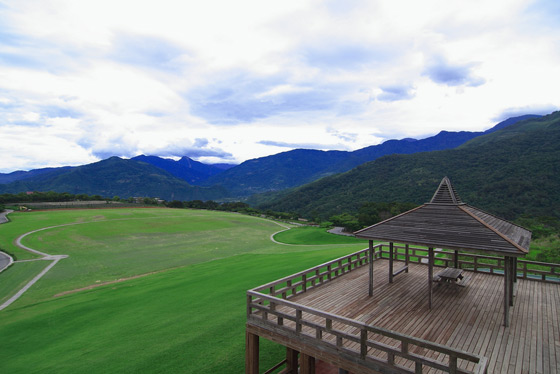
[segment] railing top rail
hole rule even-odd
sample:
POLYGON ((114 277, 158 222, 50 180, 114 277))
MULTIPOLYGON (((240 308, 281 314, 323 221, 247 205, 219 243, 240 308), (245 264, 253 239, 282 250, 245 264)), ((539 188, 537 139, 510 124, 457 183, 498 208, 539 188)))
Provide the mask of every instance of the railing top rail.
MULTIPOLYGON (((369 252, 369 247, 364 249, 360 250, 348 255, 343 256, 338 258, 321 264, 290 275, 270 282, 252 289, 249 291, 257 291, 265 289, 275 285, 298 277, 316 270, 317 269, 325 267, 334 264, 362 253, 369 252)), ((377 244, 379 245, 374 246, 374 250, 377 248, 382 246, 382 244, 377 244)))
POLYGON ((524 263, 536 265, 545 266, 556 267, 560 267, 560 264, 551 263, 535 261, 531 260, 523 260, 519 259, 518 262, 520 263, 524 263))

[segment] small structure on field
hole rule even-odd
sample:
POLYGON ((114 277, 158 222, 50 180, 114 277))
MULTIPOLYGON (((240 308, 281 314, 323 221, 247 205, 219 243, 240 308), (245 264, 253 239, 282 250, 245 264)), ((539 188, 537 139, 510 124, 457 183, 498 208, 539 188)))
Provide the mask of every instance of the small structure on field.
MULTIPOLYGON (((509 326, 509 307, 513 305, 513 287, 515 279, 514 275, 517 258, 528 254, 531 237, 531 232, 524 228, 494 216, 462 202, 448 177, 444 177, 430 202, 402 214, 355 232, 356 237, 370 240, 371 247, 374 240, 390 241, 389 283, 393 281, 393 277, 408 270, 407 265, 395 273, 393 267, 393 242, 425 246, 429 248, 428 263, 428 279, 427 283, 429 307, 432 308, 432 292, 434 280, 442 280, 433 275, 434 260, 434 248, 446 248, 455 250, 455 264, 454 268, 458 268, 459 250, 473 252, 484 252, 503 257, 505 262, 504 271, 504 325, 509 326)), ((462 277, 461 272, 445 268, 441 275, 447 280, 462 277)), ((370 296, 373 291, 373 279, 369 278, 370 296)))

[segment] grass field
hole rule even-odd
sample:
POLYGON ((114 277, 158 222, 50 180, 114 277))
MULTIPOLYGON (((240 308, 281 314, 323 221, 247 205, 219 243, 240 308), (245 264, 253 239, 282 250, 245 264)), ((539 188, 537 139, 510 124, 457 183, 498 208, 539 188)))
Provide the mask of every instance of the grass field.
MULTIPOLYGON (((308 231, 288 240, 302 245, 275 244, 269 236, 285 228, 271 221, 232 213, 171 209, 106 209, 55 211, 11 214, 9 224, 0 225, 0 246, 20 260, 37 257, 21 250, 13 244, 15 238, 31 230, 63 224, 73 224, 37 232, 24 238, 25 245, 50 254, 68 254, 69 258, 62 260, 20 299, 0 313, 0 373, 241 373, 244 369, 245 290, 365 247, 366 242, 330 244, 330 234, 308 231), (137 275, 144 276, 55 297, 61 293, 137 275)), ((15 263, 0 275, 0 301, 47 265, 42 261, 15 263)), ((263 368, 278 362, 284 353, 279 346, 263 341, 261 345, 263 368)))
POLYGON ((309 226, 302 226, 296 228, 278 233, 274 236, 275 240, 285 243, 294 244, 310 244, 314 245, 329 244, 364 244, 364 240, 353 237, 328 233, 325 228, 309 226))

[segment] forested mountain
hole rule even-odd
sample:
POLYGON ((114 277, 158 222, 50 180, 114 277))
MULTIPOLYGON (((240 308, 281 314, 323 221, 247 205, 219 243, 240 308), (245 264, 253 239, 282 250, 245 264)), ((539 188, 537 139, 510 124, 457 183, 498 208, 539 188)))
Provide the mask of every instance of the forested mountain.
POLYGON ((131 160, 121 159, 117 157, 113 157, 106 160, 87 165, 71 168, 61 172, 57 169, 55 173, 46 173, 34 178, 30 178, 6 184, 0 185, 0 193, 18 193, 24 191, 45 191, 66 192, 74 194, 100 195, 106 197, 118 196, 122 198, 135 197, 157 197, 168 200, 193 200, 198 199, 205 200, 218 199, 225 196, 225 191, 218 187, 195 187, 161 169, 147 163, 131 160))
POLYGON ((54 175, 63 173, 72 168, 70 167, 60 167, 58 168, 46 168, 36 169, 28 171, 15 171, 11 173, 0 173, 0 184, 5 184, 17 181, 22 180, 33 178, 43 177, 47 175, 53 176, 54 175))
POLYGON ((218 164, 214 165, 210 164, 206 164, 193 160, 186 156, 176 161, 171 159, 161 158, 162 157, 141 155, 131 158, 134 160, 145 162, 162 169, 168 172, 174 176, 183 180, 193 185, 198 185, 210 177, 230 168, 236 166, 232 164, 218 164))
POLYGON ((428 202, 443 176, 449 176, 463 201, 503 217, 511 219, 523 214, 560 217, 560 111, 544 117, 521 121, 497 131, 476 138, 455 149, 406 155, 390 155, 362 165, 348 172, 328 177, 295 189, 272 202, 261 204, 260 208, 284 211, 294 211, 307 216, 320 216, 324 218, 343 212, 356 212, 364 202, 410 202, 419 204, 428 202))
MULTIPOLYGON (((158 157, 141 155, 129 160, 115 157, 92 164, 76 167, 38 169, 27 172, 20 171, 7 174, 0 174, 0 193, 16 193, 28 191, 52 191, 79 194, 93 194, 108 197, 118 196, 124 198, 134 196, 158 197, 168 200, 212 200, 245 198, 256 193, 280 191, 300 186, 353 168, 364 163, 388 154, 410 154, 420 152, 454 148, 468 141, 488 142, 490 138, 480 132, 451 132, 443 131, 436 135, 422 140, 409 139, 389 140, 379 145, 367 147, 353 152, 298 149, 247 161, 237 166, 227 165, 207 165, 185 157, 177 161, 158 157), (194 188, 193 184, 207 186, 194 188)), ((499 128, 518 128, 512 124, 531 116, 510 118, 485 132, 492 133, 499 128)), ((310 212, 304 205, 287 204, 293 210, 300 209, 304 212, 310 212)), ((415 172, 422 174, 423 166, 419 166, 415 172)), ((337 193, 346 194, 351 190, 347 189, 337 193)), ((436 175, 435 180, 441 179, 441 175, 436 175)))
POLYGON ((279 190, 308 183, 333 173, 326 172, 330 166, 347 158, 349 152, 339 151, 328 151, 298 149, 269 156, 250 160, 206 180, 203 184, 208 186, 213 185, 220 185, 227 189, 231 196, 246 196, 256 193, 279 190))
POLYGON ((224 172, 209 178, 201 184, 205 185, 220 185, 226 188, 232 197, 239 197, 271 191, 277 191, 302 185, 327 176, 347 171, 366 162, 371 161, 388 154, 406 154, 455 148, 469 140, 528 118, 541 117, 536 115, 528 115, 506 119, 485 132, 454 132, 442 131, 434 136, 419 140, 413 139, 389 140, 379 145, 371 146, 351 152, 339 151, 325 151, 297 149, 265 157, 249 160, 224 172))

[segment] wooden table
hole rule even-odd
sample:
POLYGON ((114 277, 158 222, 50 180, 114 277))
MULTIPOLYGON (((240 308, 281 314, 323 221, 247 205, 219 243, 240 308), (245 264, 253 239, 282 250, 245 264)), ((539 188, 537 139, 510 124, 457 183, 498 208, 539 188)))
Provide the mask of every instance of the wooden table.
POLYGON ((450 268, 448 267, 443 270, 436 275, 435 280, 437 281, 441 281, 447 283, 455 283, 460 280, 463 279, 463 269, 454 268, 450 268))

